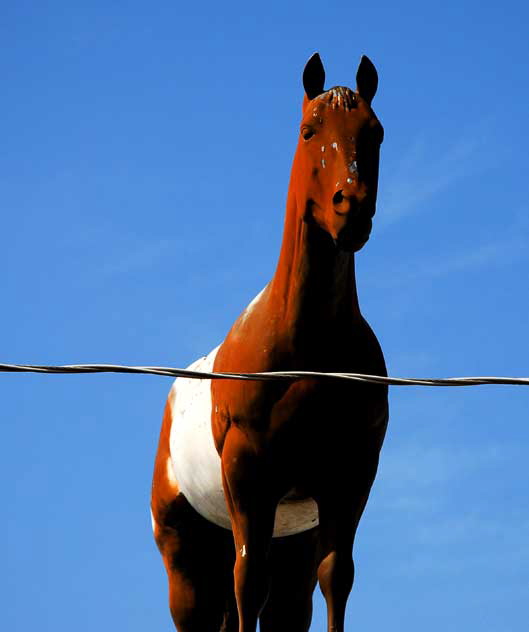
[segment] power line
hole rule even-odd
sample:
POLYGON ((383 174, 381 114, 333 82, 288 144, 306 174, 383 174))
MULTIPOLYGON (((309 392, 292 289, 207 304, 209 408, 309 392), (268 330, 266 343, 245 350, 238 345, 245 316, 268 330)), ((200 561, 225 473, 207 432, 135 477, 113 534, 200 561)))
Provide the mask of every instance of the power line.
POLYGON ((284 371, 248 373, 205 372, 169 367, 112 365, 108 364, 87 364, 54 366, 32 365, 0 364, 0 372, 23 372, 53 374, 117 373, 142 374, 199 379, 226 379, 267 381, 272 380, 288 380, 292 381, 310 378, 347 380, 359 383, 370 383, 403 386, 466 386, 489 385, 522 385, 529 386, 529 377, 500 377, 488 376, 440 378, 410 378, 388 377, 356 373, 345 373, 302 371, 284 371))

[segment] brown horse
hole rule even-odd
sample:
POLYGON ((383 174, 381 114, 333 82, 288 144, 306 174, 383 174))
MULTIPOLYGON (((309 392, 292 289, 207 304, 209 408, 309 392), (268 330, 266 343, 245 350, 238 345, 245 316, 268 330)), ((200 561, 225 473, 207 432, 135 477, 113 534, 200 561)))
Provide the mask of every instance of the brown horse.
MULTIPOLYGON (((379 385, 357 385, 340 381, 308 379, 286 382, 176 380, 168 398, 155 467, 152 502, 153 529, 168 572, 171 613, 180 632, 231 630, 254 632, 259 620, 261 632, 306 632, 310 626, 313 592, 317 578, 326 601, 329 632, 343 632, 347 599, 353 584, 354 568, 352 550, 356 530, 374 479, 388 418, 387 388, 379 385)), ((359 310, 353 256, 369 239, 376 204, 379 158, 383 130, 370 105, 378 84, 377 72, 368 58, 363 56, 357 72, 357 92, 341 86, 324 92, 324 69, 317 53, 307 63, 303 76, 305 92, 299 141, 292 168, 281 251, 274 278, 240 316, 220 346, 192 366, 197 369, 238 372, 296 370, 385 374, 385 364, 378 341, 359 310)))

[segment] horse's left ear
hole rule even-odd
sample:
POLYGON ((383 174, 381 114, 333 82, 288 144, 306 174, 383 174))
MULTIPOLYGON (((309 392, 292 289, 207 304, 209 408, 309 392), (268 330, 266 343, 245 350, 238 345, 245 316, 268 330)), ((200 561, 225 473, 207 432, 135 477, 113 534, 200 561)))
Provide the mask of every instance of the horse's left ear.
POLYGON ((310 57, 305 66, 303 74, 303 83, 306 95, 310 101, 324 92, 325 72, 321 59, 317 52, 310 57))
POLYGON ((367 56, 363 55, 362 57, 356 74, 357 90, 359 94, 366 102, 370 104, 377 90, 378 82, 378 75, 375 66, 367 56))

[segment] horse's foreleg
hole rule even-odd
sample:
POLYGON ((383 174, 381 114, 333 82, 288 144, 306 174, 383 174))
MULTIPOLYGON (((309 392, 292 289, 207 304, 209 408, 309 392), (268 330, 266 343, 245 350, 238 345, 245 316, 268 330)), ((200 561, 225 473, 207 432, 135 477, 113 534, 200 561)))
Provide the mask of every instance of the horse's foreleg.
POLYGON ((319 538, 317 527, 308 531, 289 536, 274 538, 271 547, 271 557, 272 577, 270 593, 264 609, 260 617, 260 632, 308 632, 312 617, 312 598, 317 579, 316 574, 318 563, 319 538))
MULTIPOLYGON (((357 527, 367 501, 371 486, 375 477, 378 461, 378 456, 365 461, 362 467, 357 470, 353 486, 349 492, 318 498, 321 551, 321 559, 318 569, 318 580, 327 605, 328 632, 343 632, 347 600, 352 588, 354 579, 354 565, 352 551, 357 527)), ((327 489, 333 489, 332 485, 327 489)))
POLYGON ((222 468, 224 489, 231 520, 236 552, 234 571, 235 592, 239 617, 239 632, 255 632, 259 616, 267 599, 270 579, 269 552, 273 529, 276 505, 269 496, 261 461, 247 442, 245 435, 236 428, 232 428, 228 433, 222 450, 222 468))
POLYGON ((318 579, 320 587, 326 602, 328 623, 328 632, 343 632, 344 628, 345 610, 348 597, 352 588, 354 577, 354 563, 352 557, 352 551, 355 527, 350 515, 345 515, 337 509, 322 503, 319 507, 320 517, 320 533, 322 552, 322 557, 318 569, 318 579))

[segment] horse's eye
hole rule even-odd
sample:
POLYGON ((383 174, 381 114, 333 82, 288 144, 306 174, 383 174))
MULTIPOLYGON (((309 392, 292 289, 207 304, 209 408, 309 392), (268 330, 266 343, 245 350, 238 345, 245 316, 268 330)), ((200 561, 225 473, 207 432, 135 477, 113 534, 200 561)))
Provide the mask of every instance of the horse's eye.
POLYGON ((304 139, 305 140, 309 140, 315 133, 314 129, 310 127, 304 126, 301 130, 301 134, 304 139))

